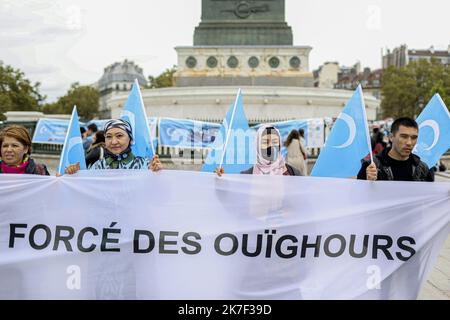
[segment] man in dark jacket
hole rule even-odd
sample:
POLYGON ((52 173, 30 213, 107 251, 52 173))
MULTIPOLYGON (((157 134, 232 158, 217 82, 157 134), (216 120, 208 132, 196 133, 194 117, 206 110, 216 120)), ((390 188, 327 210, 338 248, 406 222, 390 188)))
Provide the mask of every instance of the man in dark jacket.
POLYGON ((413 119, 407 118, 398 118, 392 125, 389 137, 392 147, 386 149, 381 153, 374 157, 374 162, 364 161, 358 175, 358 179, 365 180, 414 181, 423 181, 434 182, 434 174, 420 158, 412 153, 418 138, 418 125, 413 119))

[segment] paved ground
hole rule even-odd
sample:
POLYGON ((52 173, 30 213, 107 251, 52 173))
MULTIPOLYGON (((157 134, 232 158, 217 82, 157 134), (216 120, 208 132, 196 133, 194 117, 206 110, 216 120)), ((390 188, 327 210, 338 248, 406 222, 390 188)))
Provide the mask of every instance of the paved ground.
MULTIPOLYGON (((450 235, 446 241, 442 250, 441 251, 437 261, 427 281, 423 287, 419 296, 418 300, 450 300, 450 235)), ((436 181, 450 182, 450 170, 445 173, 439 173, 436 177, 436 181)))
POLYGON ((438 260, 433 269, 427 281, 423 287, 420 294, 418 298, 420 300, 450 300, 450 236, 449 236, 438 258, 438 260))

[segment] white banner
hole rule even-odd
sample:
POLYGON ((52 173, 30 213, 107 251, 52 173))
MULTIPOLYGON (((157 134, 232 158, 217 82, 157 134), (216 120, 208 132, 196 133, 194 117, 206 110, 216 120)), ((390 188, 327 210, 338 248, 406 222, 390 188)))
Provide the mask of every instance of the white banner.
POLYGON ((152 172, 114 170, 110 171, 85 172, 60 178, 25 175, 0 175, 0 299, 361 299, 415 299, 433 264, 450 228, 450 183, 377 182, 307 177, 274 177, 243 175, 225 175, 222 179, 207 173, 174 171, 152 172))

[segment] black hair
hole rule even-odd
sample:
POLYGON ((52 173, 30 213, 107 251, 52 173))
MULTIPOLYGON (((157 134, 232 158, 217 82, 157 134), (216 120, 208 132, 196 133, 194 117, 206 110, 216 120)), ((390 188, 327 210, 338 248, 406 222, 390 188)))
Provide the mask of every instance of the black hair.
POLYGON ((401 117, 403 118, 399 118, 394 121, 391 127, 391 132, 395 137, 395 135, 398 131, 400 126, 402 126, 410 128, 414 128, 418 130, 418 125, 416 121, 410 118, 406 117, 401 117))
POLYGON ((90 129, 91 131, 95 133, 96 132, 98 131, 97 125, 94 123, 92 123, 88 125, 88 130, 90 129))
POLYGON ((284 144, 287 147, 291 144, 292 140, 296 139, 299 140, 300 140, 300 136, 299 131, 298 131, 294 129, 294 130, 291 131, 286 140, 284 144))
POLYGON ((87 131, 86 130, 84 127, 80 127, 80 133, 83 134, 87 131))
POLYGON ((273 127, 267 127, 264 132, 263 135, 272 134, 275 130, 275 128, 273 127))
POLYGON ((305 132, 303 128, 300 128, 298 131, 300 136, 304 138, 304 134, 305 132))
POLYGON ((95 141, 96 144, 103 142, 104 144, 105 140, 104 131, 100 130, 95 133, 96 140, 95 141))

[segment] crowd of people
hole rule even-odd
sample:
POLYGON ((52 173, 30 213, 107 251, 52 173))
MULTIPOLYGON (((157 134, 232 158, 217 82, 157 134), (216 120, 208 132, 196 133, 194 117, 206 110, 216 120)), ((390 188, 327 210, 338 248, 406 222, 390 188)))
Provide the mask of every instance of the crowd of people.
MULTIPOLYGON (((361 168, 357 176, 358 179, 366 180, 413 181, 434 181, 434 170, 429 168, 413 151, 418 139, 419 128, 415 120, 408 118, 398 118, 392 125, 387 140, 379 126, 373 126, 371 139, 374 158, 372 162, 369 156, 361 160, 361 168)), ((163 167, 157 155, 151 159, 134 155, 131 149, 133 138, 133 132, 130 123, 121 119, 109 120, 100 132, 95 124, 90 124, 87 129, 80 128, 82 136, 88 170, 129 169, 160 171, 163 167)), ((256 136, 256 164, 240 174, 304 176, 308 175, 307 164, 308 157, 303 129, 291 131, 284 144, 279 131, 271 125, 263 125, 258 130, 256 136), (281 150, 283 145, 287 148, 287 156, 283 157, 281 150)), ((0 174, 26 174, 49 175, 47 168, 44 164, 37 163, 32 158, 32 146, 30 134, 26 128, 18 125, 11 125, 2 130, 0 134, 0 174)), ((76 163, 65 168, 65 174, 74 174, 80 170, 80 164, 76 163)), ((223 168, 217 168, 215 172, 219 177, 225 173, 223 168)))

